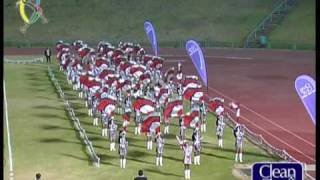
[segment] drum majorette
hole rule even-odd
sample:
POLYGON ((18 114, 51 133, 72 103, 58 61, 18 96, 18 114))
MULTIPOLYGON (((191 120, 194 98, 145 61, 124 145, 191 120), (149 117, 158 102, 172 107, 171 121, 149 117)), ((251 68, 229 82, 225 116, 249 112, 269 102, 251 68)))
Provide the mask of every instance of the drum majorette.
POLYGON ((204 138, 202 138, 198 127, 197 126, 194 130, 193 135, 192 133, 192 138, 194 150, 194 164, 196 165, 200 165, 200 159, 201 147, 202 149, 201 144, 201 140, 204 138))
POLYGON ((121 168, 125 168, 126 166, 126 157, 128 149, 128 142, 126 138, 126 132, 122 130, 120 131, 119 140, 119 148, 118 150, 120 158, 120 166, 121 168))
POLYGON ((155 137, 156 149, 156 165, 158 166, 160 166, 158 165, 163 166, 163 161, 162 157, 163 153, 164 145, 165 142, 163 136, 162 138, 161 132, 158 132, 156 138, 155 137))
POLYGON ((110 121, 108 126, 109 128, 109 135, 110 147, 110 151, 114 151, 116 150, 115 147, 116 135, 117 131, 117 127, 118 127, 117 125, 114 121, 113 116, 110 121))
POLYGON ((216 133, 218 141, 218 147, 223 148, 223 137, 225 125, 224 119, 223 115, 219 115, 216 122, 216 133))
POLYGON ((235 157, 235 161, 238 162, 238 158, 239 156, 239 161, 242 162, 243 162, 242 155, 243 144, 244 132, 244 126, 237 123, 233 131, 234 131, 235 141, 235 153, 236 153, 235 157))
POLYGON ((184 153, 183 164, 184 162, 184 169, 185 179, 190 179, 191 173, 190 167, 192 163, 192 156, 193 146, 186 141, 187 140, 181 140, 177 135, 176 137, 180 146, 184 153))

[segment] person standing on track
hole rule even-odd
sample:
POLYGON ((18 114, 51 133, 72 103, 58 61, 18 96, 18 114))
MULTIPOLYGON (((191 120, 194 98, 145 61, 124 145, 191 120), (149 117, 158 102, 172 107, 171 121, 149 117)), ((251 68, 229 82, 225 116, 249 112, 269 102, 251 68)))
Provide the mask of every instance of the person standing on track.
POLYGON ((241 125, 237 123, 233 131, 234 131, 235 141, 235 149, 236 147, 235 151, 236 155, 235 156, 235 161, 238 162, 238 158, 239 156, 239 160, 242 164, 243 161, 242 156, 243 143, 244 133, 244 129, 243 125, 241 125))
POLYGON ((46 48, 44 52, 44 54, 46 58, 46 62, 49 63, 47 62, 51 63, 51 49, 50 48, 46 48))

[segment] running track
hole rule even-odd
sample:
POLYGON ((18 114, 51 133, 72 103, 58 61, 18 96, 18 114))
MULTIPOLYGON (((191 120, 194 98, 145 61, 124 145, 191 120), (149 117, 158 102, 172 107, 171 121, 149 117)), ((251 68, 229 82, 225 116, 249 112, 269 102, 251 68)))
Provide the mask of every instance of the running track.
MULTIPOLYGON (((315 77, 315 52, 309 51, 297 51, 299 52, 268 50, 265 51, 252 49, 205 49, 204 54, 206 58, 209 80, 209 86, 207 94, 211 97, 220 97, 224 98, 226 104, 232 101, 237 101, 241 103, 241 117, 240 122, 243 123, 252 131, 263 136, 266 140, 277 148, 284 149, 293 157, 302 162, 309 164, 315 164, 315 128, 294 89, 294 81, 297 76, 301 74, 306 74, 315 77)), ((178 49, 160 48, 160 56, 164 57, 167 61, 164 65, 165 70, 171 66, 176 66, 178 60, 183 60, 183 72, 186 74, 196 74, 196 71, 186 53, 184 49, 178 49)), ((43 49, 20 49, 8 48, 3 50, 5 55, 38 55, 43 53, 43 49)), ((146 52, 151 52, 149 48, 146 52)))

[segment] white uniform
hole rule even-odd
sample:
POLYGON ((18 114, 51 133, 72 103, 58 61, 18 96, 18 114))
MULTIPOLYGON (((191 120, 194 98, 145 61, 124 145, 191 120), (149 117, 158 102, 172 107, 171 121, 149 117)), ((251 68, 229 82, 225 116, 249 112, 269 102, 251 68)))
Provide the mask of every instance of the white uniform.
POLYGON ((184 145, 183 147, 184 155, 184 164, 188 164, 191 165, 192 163, 192 155, 193 147, 188 145, 184 145))

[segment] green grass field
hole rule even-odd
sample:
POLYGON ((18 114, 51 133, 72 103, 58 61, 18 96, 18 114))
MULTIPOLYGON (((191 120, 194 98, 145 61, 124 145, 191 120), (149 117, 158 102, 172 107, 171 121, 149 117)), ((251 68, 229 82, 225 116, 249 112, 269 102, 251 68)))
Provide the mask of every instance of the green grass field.
POLYGON ((297 6, 292 9, 292 10, 284 20, 282 24, 275 29, 269 36, 271 43, 283 42, 292 43, 302 43, 311 44, 315 48, 315 0, 306 0, 302 1, 298 1, 297 6))
MULTIPOLYGON (((182 153, 177 144, 175 136, 178 130, 176 119, 170 129, 170 135, 166 137, 164 160, 164 167, 155 166, 155 149, 147 151, 144 135, 134 136, 132 132, 134 128, 131 123, 128 134, 129 148, 126 169, 120 169, 117 151, 109 152, 109 144, 106 138, 101 137, 100 127, 93 127, 92 119, 88 117, 84 101, 78 98, 76 93, 67 85, 65 76, 59 71, 56 63, 52 64, 56 76, 59 80, 66 97, 71 100, 71 105, 75 108, 75 112, 93 144, 95 150, 101 158, 101 167, 97 168, 92 165, 86 152, 85 146, 81 144, 79 137, 65 111, 64 106, 49 79, 47 72, 47 65, 43 64, 21 65, 5 63, 4 68, 4 79, 6 83, 6 89, 8 104, 8 112, 13 150, 15 180, 32 179, 38 171, 43 175, 43 179, 53 180, 58 179, 72 180, 133 179, 139 169, 143 169, 146 175, 150 179, 184 179, 182 159, 182 153)), ((204 135, 204 144, 201 156, 201 166, 192 166, 191 179, 235 179, 231 173, 234 163, 234 138, 230 128, 226 127, 225 131, 224 150, 217 149, 214 127, 215 117, 210 113, 207 131, 204 135)), ((252 163, 258 161, 278 161, 246 140, 244 144, 244 163, 252 163)), ((8 179, 8 158, 6 130, 4 128, 4 179, 8 179)), ((191 138, 191 129, 187 136, 191 138)), ((116 122, 121 123, 118 117, 116 122)))
POLYGON ((272 7, 277 0, 264 1, 258 0, 239 0, 235 1, 215 0, 174 0, 176 1, 164 0, 153 1, 145 0, 123 0, 119 1, 111 0, 93 0, 41 1, 41 5, 47 18, 51 21, 47 24, 41 24, 40 21, 31 26, 25 36, 20 33, 19 28, 23 23, 15 6, 15 1, 9 0, 4 0, 4 38, 5 42, 16 42, 10 45, 25 43, 55 43, 58 39, 69 40, 81 39, 85 41, 97 42, 102 39, 118 41, 121 40, 128 40, 142 42, 147 42, 143 28, 143 22, 151 19, 156 29, 159 41, 183 41, 190 38, 204 40, 240 43, 247 34, 271 11, 272 7))

